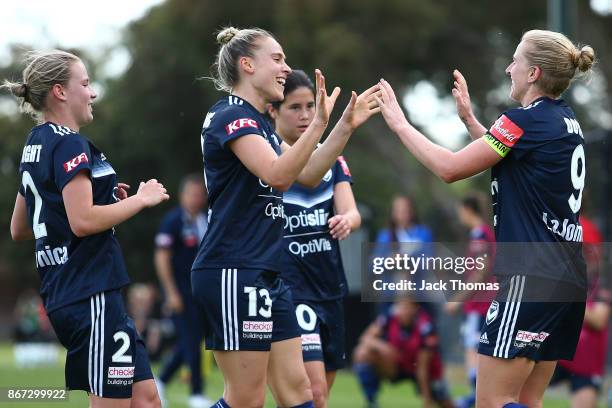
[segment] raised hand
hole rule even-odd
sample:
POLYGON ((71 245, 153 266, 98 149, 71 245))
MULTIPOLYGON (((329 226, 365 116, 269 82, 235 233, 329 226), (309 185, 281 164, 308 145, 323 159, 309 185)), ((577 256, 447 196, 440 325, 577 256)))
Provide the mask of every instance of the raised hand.
POLYGON ((330 116, 337 98, 340 93, 340 87, 335 87, 331 95, 327 95, 325 83, 325 78, 319 69, 315 69, 316 91, 316 110, 315 119, 326 125, 328 124, 330 116))
POLYGON ((164 186, 155 179, 151 179, 146 182, 141 182, 138 190, 136 194, 142 201, 146 207, 151 207, 157 205, 163 201, 168 200, 169 196, 164 186))
POLYGON ((453 72, 454 82, 454 86, 452 90, 452 94, 454 98, 456 103, 457 111, 458 115, 464 124, 467 124, 468 120, 473 117, 473 113, 467 83, 463 75, 456 68, 453 72))
POLYGON ((398 133, 402 127, 406 126, 408 122, 396 98, 394 91, 388 82, 383 79, 381 79, 379 83, 380 87, 380 97, 374 92, 374 97, 378 104, 381 112, 389 128, 396 133, 398 133))
POLYGON ((380 85, 376 84, 365 91, 358 96, 353 90, 350 101, 343 113, 341 120, 345 122, 353 130, 360 126, 364 123, 373 115, 381 111, 375 98, 375 96, 380 89, 380 85))

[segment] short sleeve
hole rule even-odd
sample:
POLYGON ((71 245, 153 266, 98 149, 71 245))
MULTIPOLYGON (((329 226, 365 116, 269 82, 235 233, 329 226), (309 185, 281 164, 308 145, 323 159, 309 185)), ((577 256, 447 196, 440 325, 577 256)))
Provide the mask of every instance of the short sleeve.
POLYGON ((221 110, 217 112, 211 120, 210 126, 206 130, 207 136, 213 138, 222 148, 226 148, 227 143, 242 136, 250 134, 264 135, 262 131, 262 124, 258 123, 257 116, 244 107, 239 105, 233 105, 221 110))
POLYGON ((176 226, 176 221, 174 216, 173 218, 173 213, 171 213, 165 216, 160 224, 158 231, 155 237, 155 244, 156 248, 172 249, 172 247, 179 237, 178 236, 178 230, 176 226))
POLYGON ((18 191, 19 194, 23 197, 25 197, 25 189, 23 185, 24 184, 20 184, 18 191))
POLYGON ((343 156, 339 156, 334 164, 335 176, 334 184, 337 184, 341 182, 348 182, 352 185, 352 177, 347 162, 343 156))
POLYGON ((62 191, 66 184, 72 180, 81 170, 87 170, 91 171, 91 153, 89 143, 81 136, 77 134, 70 134, 61 137, 54 149, 52 158, 53 162, 54 181, 59 190, 62 191))

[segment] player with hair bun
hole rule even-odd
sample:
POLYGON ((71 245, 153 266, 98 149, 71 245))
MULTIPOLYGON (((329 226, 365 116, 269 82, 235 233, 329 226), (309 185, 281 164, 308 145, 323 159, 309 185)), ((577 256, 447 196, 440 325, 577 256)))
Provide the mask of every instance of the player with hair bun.
MULTIPOLYGON (((218 407, 262 407, 267 383, 280 407, 312 408, 313 395, 302 360, 300 334, 290 290, 279 277, 284 215, 282 194, 295 182, 314 188, 336 160, 354 130, 352 120, 336 126, 324 142, 315 150, 325 129, 340 89, 336 87, 331 95, 327 94, 324 76, 316 69, 315 115, 311 123, 292 146, 283 143, 266 117, 266 105, 283 100, 286 81, 291 72, 281 46, 269 32, 257 28, 240 30, 229 26, 217 34, 220 47, 213 77, 217 89, 231 92, 216 103, 206 115, 202 132, 204 170, 209 198, 209 227, 192 268, 192 282, 194 297, 203 319, 207 348, 212 349, 225 380, 225 395, 216 403, 218 407)), ((374 97, 379 85, 375 85, 359 97, 354 93, 343 115, 367 118, 378 111, 374 97)))
POLYGON ((386 122, 418 160, 447 183, 470 177, 491 168, 495 235, 498 243, 494 271, 500 284, 500 290, 490 307, 479 347, 476 402, 478 407, 541 407, 543 395, 559 359, 573 359, 584 316, 586 293, 586 275, 582 247, 582 229, 578 220, 585 181, 585 158, 583 134, 572 110, 560 97, 578 73, 587 73, 594 63, 594 51, 590 46, 576 47, 564 34, 541 30, 531 30, 524 34, 506 71, 512 82, 510 97, 522 106, 505 111, 488 130, 473 115, 466 80, 458 71, 454 71, 455 85, 453 91, 459 115, 474 140, 459 152, 452 152, 430 141, 407 121, 390 85, 384 80, 380 81, 382 98, 377 98, 386 122), (540 290, 553 297, 561 293, 571 294, 573 302, 533 302, 541 298, 540 290), (509 242, 528 248, 511 259, 500 247, 509 242), (543 251, 554 250, 554 256, 542 256, 543 251))
POLYGON ((169 198, 163 185, 153 179, 141 184, 136 194, 128 198, 128 185, 117 182, 116 173, 104 154, 90 141, 79 133, 81 128, 93 120, 92 104, 96 97, 85 66, 78 56, 59 50, 29 52, 21 83, 5 81, 2 87, 10 90, 20 101, 22 110, 32 115, 39 123, 29 134, 23 152, 19 169, 21 182, 11 221, 11 235, 14 240, 36 239, 35 261, 42 281, 40 292, 50 321, 59 340, 67 350, 65 375, 67 389, 88 391, 91 407, 159 407, 160 403, 143 341, 138 334, 131 318, 127 316, 120 291, 129 281, 120 247, 113 228, 145 208, 154 206, 169 198))

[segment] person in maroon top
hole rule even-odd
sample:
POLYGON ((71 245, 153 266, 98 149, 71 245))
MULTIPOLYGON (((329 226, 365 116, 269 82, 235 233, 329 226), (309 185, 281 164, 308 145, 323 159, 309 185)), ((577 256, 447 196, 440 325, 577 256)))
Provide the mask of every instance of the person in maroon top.
POLYGON ((604 380, 608 341, 608 325, 610 314, 610 305, 612 301, 612 295, 608 289, 602 288, 599 281, 603 238, 595 224, 582 215, 579 220, 583 228, 584 252, 590 282, 584 321, 573 361, 560 360, 555 371, 551 384, 569 380, 572 393, 572 408, 595 408, 597 404, 597 398, 604 380))
POLYGON ((414 381, 422 398, 424 407, 437 406, 445 408, 453 406, 443 374, 442 362, 438 346, 439 340, 431 318, 427 312, 414 301, 404 298, 395 302, 388 313, 380 315, 363 333, 353 355, 354 368, 370 407, 377 407, 376 399, 381 379, 396 382, 406 379, 414 381))
MULTIPOLYGON (((468 378, 472 387, 471 394, 461 398, 457 403, 461 408, 469 408, 475 403, 477 358, 479 342, 488 342, 487 338, 481 338, 481 328, 486 319, 488 308, 495 296, 495 291, 465 291, 456 293, 445 305, 446 313, 455 314, 463 304, 464 319, 461 330, 465 352, 465 365, 468 378)), ((474 193, 463 198, 458 208, 458 216, 461 224, 470 229, 468 247, 466 256, 475 258, 482 256, 486 257, 486 266, 483 270, 473 269, 465 273, 465 282, 483 282, 496 281, 490 272, 493 263, 495 251, 495 236, 493 230, 485 221, 485 215, 481 203, 482 199, 474 193)))

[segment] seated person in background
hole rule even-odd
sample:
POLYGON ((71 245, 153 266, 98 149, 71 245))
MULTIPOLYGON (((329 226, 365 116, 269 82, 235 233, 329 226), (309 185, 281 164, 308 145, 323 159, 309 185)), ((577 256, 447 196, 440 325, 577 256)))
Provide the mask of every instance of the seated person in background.
POLYGON ((406 379, 414 381, 418 392, 423 399, 423 407, 439 406, 444 408, 453 407, 443 375, 442 361, 438 347, 438 337, 430 316, 419 304, 406 298, 395 301, 387 314, 381 314, 363 333, 353 355, 354 369, 370 407, 377 407, 376 399, 381 380, 385 379, 394 383, 406 379))

